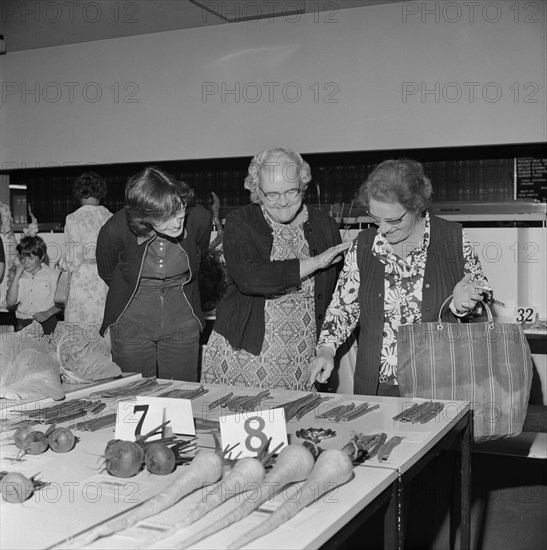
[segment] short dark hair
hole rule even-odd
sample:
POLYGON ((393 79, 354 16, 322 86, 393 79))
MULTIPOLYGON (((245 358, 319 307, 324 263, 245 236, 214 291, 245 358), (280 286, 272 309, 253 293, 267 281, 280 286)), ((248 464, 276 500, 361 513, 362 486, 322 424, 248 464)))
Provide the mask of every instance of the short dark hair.
POLYGON ((42 261, 48 263, 49 261, 47 255, 47 245, 41 237, 37 236, 26 236, 22 237, 16 247, 17 253, 21 255, 26 252, 36 256, 42 261))
POLYGON ((90 198, 95 198, 101 201, 107 196, 107 183, 101 176, 94 172, 88 171, 89 172, 82 173, 75 181, 73 185, 73 194, 76 199, 80 200, 90 198))
POLYGON ((428 208, 431 202, 432 188, 431 181, 425 174, 422 164, 417 161, 405 158, 387 160, 379 164, 360 187, 357 193, 357 202, 368 211, 370 199, 390 203, 397 202, 408 210, 422 215, 428 208))
POLYGON ((153 232, 153 224, 164 222, 175 216, 183 206, 192 202, 193 194, 192 190, 188 185, 156 167, 149 167, 127 180, 125 191, 125 207, 130 230, 137 236, 145 236, 153 232))

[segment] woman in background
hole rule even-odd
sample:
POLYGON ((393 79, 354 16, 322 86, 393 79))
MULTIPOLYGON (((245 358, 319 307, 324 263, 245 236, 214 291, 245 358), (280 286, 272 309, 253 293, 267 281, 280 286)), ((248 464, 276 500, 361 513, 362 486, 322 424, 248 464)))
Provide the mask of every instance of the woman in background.
POLYGON ((108 209, 100 204, 107 194, 107 185, 103 178, 94 172, 85 172, 78 177, 73 185, 73 195, 80 202, 80 207, 66 217, 64 232, 65 253, 60 266, 71 273, 69 293, 64 315, 65 322, 74 323, 85 329, 85 334, 98 337, 98 331, 103 317, 105 301, 108 288, 98 275, 96 258, 95 254, 97 239, 100 229, 112 215, 108 209))
POLYGON ((337 272, 336 263, 351 243, 342 244, 338 224, 327 213, 303 205, 303 195, 311 179, 310 167, 297 152, 283 149, 272 149, 261 152, 252 159, 244 187, 250 191, 251 204, 230 213, 225 223, 223 244, 228 276, 227 294, 217 307, 214 328, 204 352, 201 382, 208 383, 291 389, 310 389, 309 364, 314 352, 318 331, 336 282, 337 272))

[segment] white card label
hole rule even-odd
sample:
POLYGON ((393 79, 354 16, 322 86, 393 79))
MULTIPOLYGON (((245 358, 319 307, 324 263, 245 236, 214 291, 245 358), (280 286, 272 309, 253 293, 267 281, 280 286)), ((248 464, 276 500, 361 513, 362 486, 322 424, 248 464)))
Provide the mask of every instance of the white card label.
MULTIPOLYGON (((195 435, 195 429, 191 404, 191 400, 153 397, 145 396, 137 396, 136 401, 122 402, 118 403, 115 433, 115 438, 133 441, 140 435, 144 435, 158 427, 165 421, 169 420, 169 426, 175 434, 195 435)), ((150 438, 150 440, 159 439, 162 434, 150 438)))
POLYGON ((288 445, 284 408, 269 409, 221 416, 220 421, 220 429, 223 448, 236 446, 232 452, 232 457, 239 455, 240 458, 257 456, 258 451, 267 443, 268 439, 272 439, 269 448, 270 452, 281 444, 288 445))
POLYGON ((533 307, 529 306, 517 306, 515 313, 515 319, 517 323, 532 323, 536 320, 535 317, 535 312, 533 307))

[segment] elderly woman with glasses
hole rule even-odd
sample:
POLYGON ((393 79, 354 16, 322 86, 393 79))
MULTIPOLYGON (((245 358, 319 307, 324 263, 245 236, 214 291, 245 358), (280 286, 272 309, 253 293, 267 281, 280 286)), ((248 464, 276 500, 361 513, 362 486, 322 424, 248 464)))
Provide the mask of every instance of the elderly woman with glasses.
POLYGON ((348 252, 334 295, 327 311, 317 346, 317 355, 312 364, 312 378, 324 383, 329 377, 334 367, 333 357, 337 348, 347 339, 359 321, 360 327, 354 382, 354 394, 398 396, 397 373, 397 333, 399 325, 434 321, 444 300, 452 294, 449 315, 468 317, 478 315, 483 294, 490 292, 481 265, 461 225, 433 216, 428 212, 432 191, 432 186, 420 163, 408 159, 386 160, 378 165, 358 191, 357 199, 378 229, 364 229, 348 252))
POLYGON ((229 279, 227 293, 217 308, 214 328, 204 352, 201 382, 271 388, 310 389, 313 383, 309 369, 320 327, 337 279, 336 263, 351 243, 342 243, 337 222, 326 214, 303 204, 303 195, 311 178, 310 167, 297 152, 279 148, 262 151, 251 160, 244 186, 250 191, 251 204, 230 213, 225 224, 223 245, 229 279))
POLYGON ((184 183, 157 168, 150 167, 128 180, 125 191, 125 208, 113 215, 100 230, 96 255, 99 275, 109 287, 100 335, 110 332, 113 359, 124 372, 140 372, 143 376, 192 381, 198 380, 199 336, 204 324, 198 287, 198 276, 201 258, 208 249, 213 218, 206 209, 193 202, 191 189, 184 183))

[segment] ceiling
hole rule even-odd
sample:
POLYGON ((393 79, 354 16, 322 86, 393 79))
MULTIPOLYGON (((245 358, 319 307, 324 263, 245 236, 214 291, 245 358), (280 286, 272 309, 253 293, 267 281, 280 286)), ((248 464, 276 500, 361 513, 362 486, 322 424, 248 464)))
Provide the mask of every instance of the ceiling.
POLYGON ((0 33, 4 38, 8 53, 18 51, 143 34, 269 18, 280 17, 295 21, 304 13, 316 13, 321 21, 336 20, 336 12, 341 9, 400 2, 400 0, 244 0, 110 0, 91 1, 83 0, 69 2, 62 0, 49 1, 25 0, 1 1, 0 33))

